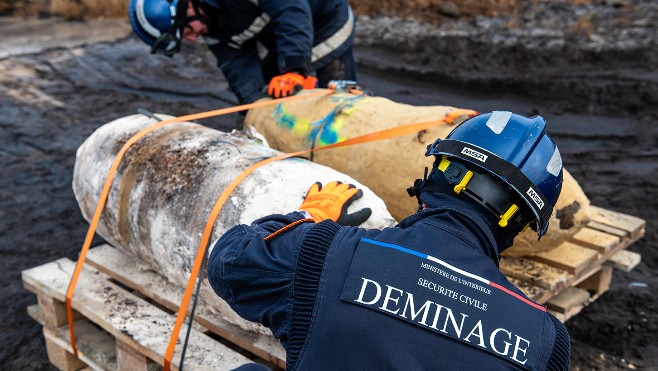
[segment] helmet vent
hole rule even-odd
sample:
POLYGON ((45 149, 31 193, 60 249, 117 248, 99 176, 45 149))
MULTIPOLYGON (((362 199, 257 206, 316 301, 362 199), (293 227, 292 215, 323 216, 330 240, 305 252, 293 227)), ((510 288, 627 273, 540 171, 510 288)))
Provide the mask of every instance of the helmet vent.
POLYGON ((554 152, 549 161, 547 164, 546 169, 550 174, 557 177, 562 169, 562 161, 560 153, 556 145, 555 148, 554 152))
POLYGON ((507 125, 512 115, 512 113, 508 111, 494 111, 491 115, 485 125, 490 128, 495 134, 500 134, 504 129, 507 125))

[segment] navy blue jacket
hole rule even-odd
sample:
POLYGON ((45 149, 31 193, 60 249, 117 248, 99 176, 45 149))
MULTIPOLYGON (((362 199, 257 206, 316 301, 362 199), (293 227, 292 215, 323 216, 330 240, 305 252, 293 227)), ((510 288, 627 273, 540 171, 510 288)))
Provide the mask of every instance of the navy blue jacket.
POLYGON ((565 327, 542 307, 528 300, 498 269, 498 246, 492 232, 491 223, 469 204, 446 196, 428 209, 408 217, 396 227, 374 230, 340 226, 331 221, 299 223, 296 227, 275 233, 283 227, 303 218, 303 214, 274 215, 258 220, 250 226, 239 225, 231 229, 217 241, 209 257, 208 277, 213 288, 241 317, 268 326, 286 349, 288 370, 375 369, 379 370, 468 369, 567 369, 570 357, 570 340, 565 327))
POLYGON ((290 71, 297 71, 307 73, 322 68, 352 47, 355 20, 346 0, 201 0, 202 7, 212 21, 209 28, 210 34, 204 38, 226 77, 232 90, 242 103, 252 102, 260 97, 260 91, 272 77, 290 71))

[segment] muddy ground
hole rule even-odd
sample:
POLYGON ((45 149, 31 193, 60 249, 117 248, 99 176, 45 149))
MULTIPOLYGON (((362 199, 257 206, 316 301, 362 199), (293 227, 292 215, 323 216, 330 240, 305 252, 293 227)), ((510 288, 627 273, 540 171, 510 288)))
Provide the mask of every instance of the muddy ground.
MULTIPOLYGON (((506 34, 492 20, 479 19, 470 23, 472 32, 450 33, 446 38, 417 24, 393 19, 363 19, 356 51, 360 82, 380 96, 417 105, 444 104, 479 110, 510 110, 526 114, 540 113, 548 119, 549 130, 560 147, 565 163, 595 205, 647 219, 647 236, 629 248, 642 254, 642 263, 631 273, 615 271, 611 290, 567 323, 573 342, 573 369, 658 369, 658 276, 657 226, 658 218, 658 118, 657 102, 656 31, 649 31, 649 42, 632 49, 586 49, 577 39, 566 37, 564 49, 552 44, 556 64, 523 40, 534 40, 522 31, 515 42, 500 43, 476 25, 488 21, 499 36, 506 34), (382 29, 390 24, 389 38, 373 39, 374 30, 382 29), (477 63, 477 51, 488 53, 477 63), (390 35, 406 30, 398 39, 390 35)), ((50 369, 39 325, 27 316, 26 308, 37 300, 21 286, 20 271, 64 256, 75 259, 83 241, 88 225, 82 218, 70 187, 76 148, 96 128, 116 118, 136 112, 138 108, 178 115, 233 105, 235 101, 209 53, 203 47, 186 45, 184 54, 173 58, 149 55, 144 45, 130 36, 80 45, 40 42, 47 49, 29 49, 29 55, 17 49, 0 58, 0 266, 0 365, 7 370, 50 369)), ((204 124, 224 131, 236 127, 237 116, 205 119, 204 124)), ((7 35, 7 25, 16 23, 0 21, 0 34, 7 35)), ((81 34, 94 28, 94 23, 82 24, 81 34)), ((0 45, 0 51, 9 50, 6 43, 0 45)), ((43 32, 55 34, 42 26, 43 32)))

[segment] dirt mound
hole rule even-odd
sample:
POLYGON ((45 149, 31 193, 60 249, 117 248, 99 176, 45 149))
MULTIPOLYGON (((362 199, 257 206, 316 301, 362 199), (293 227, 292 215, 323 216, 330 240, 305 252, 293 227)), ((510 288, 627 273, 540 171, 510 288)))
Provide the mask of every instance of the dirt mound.
POLYGON ((0 0, 0 16, 45 17, 59 16, 68 19, 82 20, 102 17, 103 18, 126 18, 127 14, 129 1, 125 0, 33 0, 29 1, 17 0, 0 0))
MULTIPOLYGON (((372 16, 391 15, 434 21, 448 17, 471 16, 478 15, 495 16, 512 13, 518 8, 520 0, 464 0, 460 1, 440 0, 386 0, 382 1, 372 0, 352 0, 348 2, 358 15, 368 15, 372 16)), ((125 17, 129 1, 119 0, 34 0, 28 2, 19 0, 0 0, 0 15, 34 16, 39 14, 44 15, 57 15, 72 18, 87 17, 125 17)))
POLYGON ((368 51, 369 55, 359 55, 359 63, 384 70, 413 73, 423 77, 477 89, 489 87, 511 89, 533 97, 559 101, 560 109, 598 113, 636 112, 653 109, 658 102, 658 79, 656 73, 658 62, 658 2, 645 0, 601 1, 554 1, 524 1, 514 13, 495 17, 478 16, 447 20, 434 24, 396 17, 359 18, 357 44, 368 51))
POLYGON ((359 1, 350 1, 350 4, 358 15, 379 16, 393 16, 418 19, 430 22, 439 22, 447 18, 468 17, 479 15, 491 16, 508 15, 516 12, 520 5, 521 1, 517 0, 464 0, 458 1, 440 0, 361 0, 359 1))

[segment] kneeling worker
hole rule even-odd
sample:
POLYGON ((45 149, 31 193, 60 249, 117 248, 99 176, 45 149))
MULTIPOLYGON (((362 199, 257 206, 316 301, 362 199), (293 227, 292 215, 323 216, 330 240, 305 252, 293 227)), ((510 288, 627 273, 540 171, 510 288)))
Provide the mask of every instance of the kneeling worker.
POLYGON ((346 0, 250 0, 130 0, 129 18, 134 31, 143 41, 150 45, 152 52, 161 51, 170 56, 180 51, 182 39, 194 41, 201 36, 214 55, 232 90, 241 104, 250 103, 262 97, 262 89, 267 86, 269 95, 276 98, 292 95, 302 88, 326 87, 329 80, 356 80, 356 69, 352 49, 355 25, 355 18, 346 0))
POLYGON ((229 230, 214 246, 209 257, 208 276, 213 289, 243 318, 266 325, 285 348, 289 370, 378 370, 569 369, 570 338, 563 324, 510 283, 498 268, 499 254, 512 245, 513 239, 529 225, 540 237, 547 232, 549 218, 562 186, 562 161, 558 149, 546 131, 543 117, 528 118, 508 112, 494 112, 473 117, 454 129, 445 140, 435 140, 424 155, 436 157, 431 172, 408 190, 419 199, 419 211, 392 228, 366 230, 355 227, 369 217, 369 208, 348 215, 347 208, 360 192, 352 186, 333 182, 323 187, 314 184, 299 209, 286 215, 272 215, 255 221, 251 226, 239 225, 229 230))

